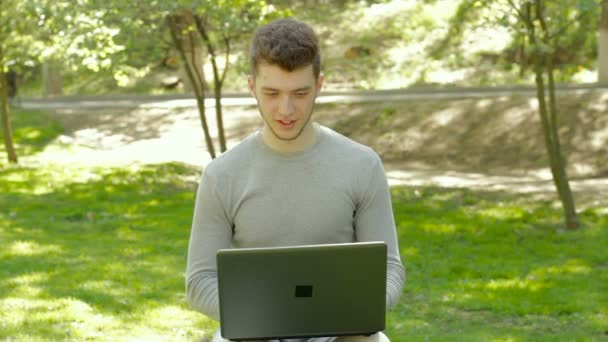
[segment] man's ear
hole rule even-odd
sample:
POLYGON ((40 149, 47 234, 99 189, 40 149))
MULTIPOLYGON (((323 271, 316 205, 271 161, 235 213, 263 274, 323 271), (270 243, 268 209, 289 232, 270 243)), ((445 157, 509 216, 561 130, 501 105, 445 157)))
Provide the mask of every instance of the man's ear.
POLYGON ((247 79, 248 87, 250 94, 254 97, 256 97, 255 88, 255 78, 253 75, 249 74, 247 79))
POLYGON ((321 73, 320 73, 317 79, 316 84, 316 95, 318 96, 322 88, 324 81, 324 75, 321 73))

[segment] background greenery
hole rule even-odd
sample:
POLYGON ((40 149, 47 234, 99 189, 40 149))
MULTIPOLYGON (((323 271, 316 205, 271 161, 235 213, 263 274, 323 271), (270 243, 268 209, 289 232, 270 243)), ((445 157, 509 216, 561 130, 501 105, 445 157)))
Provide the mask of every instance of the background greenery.
MULTIPOLYGON (((327 89, 389 89, 417 86, 479 86, 533 84, 532 76, 525 73, 527 65, 521 56, 527 46, 522 41, 504 0, 479 1, 469 0, 377 0, 359 1, 295 0, 283 1, 223 0, 216 3, 217 8, 250 7, 252 13, 275 13, 294 16, 311 24, 319 34, 324 56, 324 72, 328 78, 327 89)), ((66 20, 72 29, 63 35, 70 44, 48 45, 44 41, 27 45, 27 41, 36 41, 35 37, 19 34, 18 46, 25 44, 28 48, 18 50, 19 55, 10 62, 22 70, 21 94, 35 96, 43 95, 41 60, 66 59, 61 69, 65 94, 154 93, 182 93, 182 89, 166 89, 161 86, 162 79, 169 77, 182 77, 177 64, 166 62, 177 57, 163 19, 166 14, 182 6, 202 6, 203 12, 215 13, 219 11, 193 0, 169 2, 154 0, 135 6, 112 0, 102 4, 95 0, 81 0, 83 9, 79 20, 66 20)), ((558 82, 594 82, 597 65, 597 36, 589 32, 597 32, 600 16, 599 0, 560 0, 556 4, 560 17, 571 20, 561 35, 556 60, 558 82)), ((233 37, 225 91, 245 91, 244 76, 248 71, 247 50, 252 28, 233 37)), ((245 15, 226 11, 215 16, 210 27, 219 31, 223 22, 235 31, 251 26, 251 22, 234 20, 245 15)), ((46 36, 59 35, 61 21, 47 19, 38 22, 46 36)), ((67 1, 58 1, 46 16, 71 16, 72 10, 67 1)), ((39 19, 40 13, 23 22, 25 33, 29 24, 39 19)), ((225 61, 221 44, 216 47, 220 65, 225 61)), ((211 67, 207 59, 207 81, 211 83, 211 67)))

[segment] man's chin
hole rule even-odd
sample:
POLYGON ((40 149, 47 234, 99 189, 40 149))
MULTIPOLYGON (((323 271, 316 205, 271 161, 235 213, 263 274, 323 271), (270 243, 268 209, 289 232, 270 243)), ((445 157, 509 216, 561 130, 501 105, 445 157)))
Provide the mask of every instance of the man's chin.
POLYGON ((294 141, 298 139, 301 135, 302 134, 302 130, 289 132, 282 132, 279 130, 274 130, 273 128, 272 132, 275 138, 281 141, 288 142, 294 141))
POLYGON ((300 135, 301 134, 291 135, 285 135, 275 134, 275 136, 278 140, 286 142, 289 142, 297 140, 300 135))

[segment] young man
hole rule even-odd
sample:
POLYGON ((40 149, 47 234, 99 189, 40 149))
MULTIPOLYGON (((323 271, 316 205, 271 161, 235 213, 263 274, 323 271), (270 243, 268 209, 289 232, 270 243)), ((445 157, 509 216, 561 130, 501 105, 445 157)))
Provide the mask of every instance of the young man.
MULTIPOLYGON (((198 191, 189 246, 186 282, 188 300, 194 308, 214 319, 219 321, 219 308, 216 266, 216 252, 223 248, 264 247, 372 241, 384 241, 388 244, 387 307, 392 307, 398 300, 406 274, 400 259, 388 185, 380 159, 372 150, 312 121, 313 106, 323 84, 318 41, 313 31, 308 25, 292 19, 282 19, 260 27, 254 35, 251 48, 251 74, 248 78, 249 91, 256 98, 264 127, 212 162, 205 168, 198 191)), ((331 338, 310 339, 317 341, 351 340, 362 341, 389 341, 383 333, 367 337, 331 338)), ((218 330, 213 340, 221 341, 218 330)))

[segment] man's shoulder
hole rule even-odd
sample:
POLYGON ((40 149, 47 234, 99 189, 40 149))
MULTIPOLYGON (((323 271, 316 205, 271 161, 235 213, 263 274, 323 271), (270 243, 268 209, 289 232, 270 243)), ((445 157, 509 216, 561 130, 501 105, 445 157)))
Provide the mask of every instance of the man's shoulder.
POLYGON ((256 147, 256 133, 253 133, 230 149, 222 154, 218 156, 205 166, 205 173, 212 175, 225 175, 228 173, 234 173, 235 170, 241 170, 245 168, 245 166, 251 162, 252 155, 256 147))
POLYGON ((335 131, 330 128, 323 126, 321 126, 328 142, 328 148, 334 152, 343 154, 352 160, 359 162, 367 161, 372 162, 379 161, 379 156, 372 148, 356 141, 335 131))

